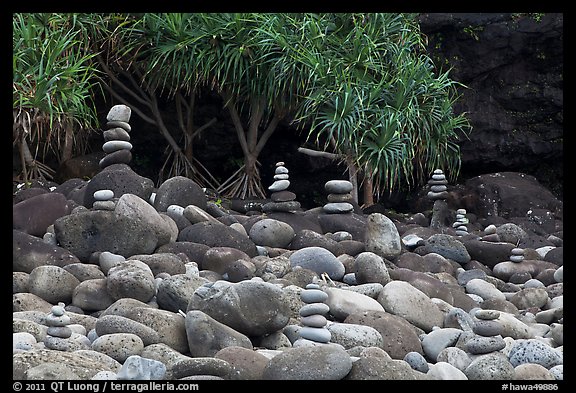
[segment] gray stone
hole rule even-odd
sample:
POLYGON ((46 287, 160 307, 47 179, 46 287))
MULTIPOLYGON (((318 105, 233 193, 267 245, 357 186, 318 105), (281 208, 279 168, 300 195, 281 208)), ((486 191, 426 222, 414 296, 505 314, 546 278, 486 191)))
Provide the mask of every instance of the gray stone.
POLYGON ((401 239, 398 230, 393 222, 389 218, 382 214, 378 213, 373 213, 368 216, 365 235, 366 251, 372 252, 386 259, 394 259, 401 254, 402 248, 401 239))
POLYGON ((249 236, 256 245, 280 248, 287 248, 294 237, 295 233, 292 227, 288 224, 278 220, 267 218, 255 222, 250 229, 249 236))
POLYGON ((113 140, 130 141, 130 134, 125 130, 121 128, 113 128, 103 132, 104 141, 107 142, 113 140))
POLYGON ((60 302, 69 303, 72 301, 72 296, 75 288, 80 282, 75 276, 62 268, 57 266, 38 266, 31 271, 28 281, 29 291, 52 304, 60 302))
POLYGON ((138 355, 131 355, 126 360, 117 374, 117 380, 162 380, 166 372, 166 367, 162 362, 152 359, 144 358, 138 355))
POLYGON ((330 180, 325 183, 325 189, 328 193, 339 194, 345 194, 350 192, 353 190, 353 186, 351 182, 346 180, 330 180))
POLYGON ((307 304, 300 308, 299 313, 300 317, 307 317, 315 315, 323 315, 329 312, 330 308, 327 304, 319 302, 320 303, 311 303, 307 304))
POLYGON ((302 338, 316 342, 325 343, 330 342, 331 338, 331 333, 328 329, 324 328, 318 328, 314 327, 304 326, 299 329, 299 333, 302 338))
POLYGON ((142 351, 144 347, 142 339, 137 335, 130 333, 111 333, 98 337, 92 344, 92 349, 96 351, 104 353, 119 362, 123 364, 130 355, 139 355, 142 351))
POLYGON ((417 352, 413 351, 406 354, 403 360, 409 364, 411 368, 417 371, 424 373, 428 372, 429 366, 426 360, 423 355, 417 352))
POLYGON ((186 313, 185 324, 189 353, 194 357, 213 357, 220 350, 227 347, 241 347, 252 350, 253 348, 251 341, 247 336, 220 322, 200 310, 191 310, 186 313))
POLYGON ((187 311, 194 310, 201 310, 213 318, 247 336, 257 336, 272 333, 286 326, 290 318, 291 312, 286 300, 286 296, 280 287, 266 282, 254 280, 247 280, 236 283, 219 280, 212 284, 203 285, 196 290, 190 301, 187 311))
POLYGON ((307 247, 296 251, 289 257, 291 265, 293 269, 298 266, 311 270, 319 274, 326 273, 332 280, 339 280, 345 275, 345 266, 336 257, 332 252, 320 247, 307 247))
POLYGON ((478 336, 472 338, 465 343, 465 349, 470 353, 474 355, 483 354, 498 351, 505 348, 506 344, 501 336, 494 336, 488 337, 478 336))
POLYGON ((382 257, 372 252, 367 251, 357 255, 354 261, 355 277, 358 284, 373 283, 378 283, 384 286, 391 281, 390 275, 382 257))
POLYGON ((349 373, 352 368, 352 359, 348 354, 341 346, 334 344, 326 344, 317 346, 307 346, 295 347, 282 352, 272 358, 265 368, 262 376, 264 380, 341 380, 349 373))
POLYGON ((272 192, 277 192, 286 190, 290 185, 290 181, 288 180, 275 180, 273 184, 268 187, 268 190, 272 192))
POLYGON ((114 212, 98 210, 64 216, 55 221, 54 226, 56 237, 60 245, 70 251, 83 262, 88 262, 93 253, 99 251, 106 251, 126 257, 136 254, 151 254, 156 248, 158 240, 154 229, 147 226, 139 225, 139 221, 128 216, 115 214, 114 212))
POLYGON ((115 300, 128 297, 136 299, 147 303, 155 294, 154 277, 148 265, 140 261, 134 260, 127 260, 118 264, 109 270, 107 280, 107 290, 111 297, 115 300))
POLYGON ((348 213, 354 210, 354 206, 352 204, 345 202, 330 202, 332 203, 328 203, 323 206, 323 210, 325 213, 332 214, 348 213))
POLYGON ((511 364, 515 367, 521 364, 528 363, 532 363, 539 364, 548 369, 558 365, 563 364, 563 354, 550 346, 536 339, 528 339, 526 340, 517 340, 510 349, 509 359, 511 364))
POLYGON ((141 323, 120 315, 105 315, 98 318, 95 326, 95 330, 98 336, 102 336, 107 334, 120 333, 131 333, 137 335, 142 341, 145 346, 160 343, 160 335, 153 329, 141 323))
POLYGON ((427 295, 407 282, 401 281, 392 281, 385 285, 377 300, 383 306, 386 311, 402 317, 426 332, 431 332, 433 327, 443 327, 444 316, 440 310, 427 295))
POLYGON ((106 121, 116 121, 129 122, 131 114, 131 108, 123 104, 119 104, 113 106, 109 111, 106 117, 106 121))
POLYGON ((102 145, 102 150, 106 153, 112 153, 119 150, 130 150, 132 149, 132 145, 130 142, 118 140, 114 140, 106 142, 102 145))
POLYGON ((514 373, 514 367, 502 353, 491 353, 490 354, 482 355, 476 358, 468 365, 464 371, 469 380, 512 380, 514 373))

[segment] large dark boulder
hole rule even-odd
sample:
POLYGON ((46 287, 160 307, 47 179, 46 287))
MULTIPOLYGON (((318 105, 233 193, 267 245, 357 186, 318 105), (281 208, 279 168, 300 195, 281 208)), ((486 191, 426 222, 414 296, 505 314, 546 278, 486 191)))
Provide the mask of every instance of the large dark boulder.
POLYGON ((137 254, 152 254, 156 248, 159 240, 153 228, 140 222, 136 219, 110 211, 97 210, 72 214, 61 217, 54 222, 54 229, 57 241, 64 248, 68 250, 76 256, 83 262, 88 262, 92 253, 100 251, 107 251, 127 257, 137 254))
POLYGON ((191 242, 203 244, 212 247, 228 247, 235 248, 244 252, 251 257, 257 256, 258 254, 255 243, 247 236, 226 225, 208 221, 204 221, 189 226, 180 231, 177 242, 191 242))
POLYGON ((45 266, 52 265, 62 267, 70 264, 79 263, 80 261, 75 255, 65 248, 51 245, 45 242, 40 238, 31 235, 17 230, 13 230, 12 240, 13 260, 13 271, 30 273, 35 268, 39 266, 45 266))
POLYGON ((42 193, 13 205, 13 228, 35 236, 41 237, 45 234, 48 227, 53 224, 56 219, 68 214, 71 208, 65 196, 60 193, 42 193))
POLYGON ((184 207, 191 205, 197 206, 203 210, 207 210, 207 198, 202 188, 195 182, 191 179, 183 176, 175 176, 168 179, 162 183, 156 192, 154 200, 154 207, 161 212, 166 211, 170 205, 177 205, 184 207))
POLYGON ((92 207, 94 200, 93 195, 95 191, 106 189, 112 190, 116 199, 125 194, 133 194, 147 201, 149 200, 153 190, 154 184, 151 179, 141 176, 135 172, 126 164, 114 164, 105 168, 100 172, 94 176, 85 188, 83 205, 88 208, 92 207))
MULTIPOLYGON (((563 203, 559 200, 533 176, 516 172, 498 172, 478 176, 468 179, 464 184, 464 189, 460 191, 462 195, 475 195, 476 204, 464 207, 470 212, 480 217, 499 216, 504 218, 517 217, 526 217, 531 215, 534 209, 544 209, 550 211, 558 218, 562 218, 563 212, 563 203)), ((467 201, 472 198, 462 198, 467 201)))

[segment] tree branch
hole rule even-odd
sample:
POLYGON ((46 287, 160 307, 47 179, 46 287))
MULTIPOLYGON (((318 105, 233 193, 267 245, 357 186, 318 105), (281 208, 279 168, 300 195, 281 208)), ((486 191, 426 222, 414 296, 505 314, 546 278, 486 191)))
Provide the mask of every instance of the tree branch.
POLYGON ((194 138, 202 132, 202 131, 211 126, 215 123, 217 122, 217 118, 214 117, 209 121, 207 123, 196 129, 192 136, 192 138, 194 138))
POLYGON ((345 158, 345 156, 343 155, 321 151, 309 149, 307 148, 300 147, 296 150, 299 152, 312 157, 318 157, 325 158, 333 160, 340 160, 345 158))

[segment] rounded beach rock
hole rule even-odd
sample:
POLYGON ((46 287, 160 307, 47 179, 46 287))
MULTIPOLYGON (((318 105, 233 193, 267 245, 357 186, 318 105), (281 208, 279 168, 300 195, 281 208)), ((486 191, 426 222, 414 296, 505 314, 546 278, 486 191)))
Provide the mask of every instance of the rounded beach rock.
POLYGON ((293 269, 297 266, 311 270, 319 274, 326 273, 333 280, 341 280, 345 273, 345 267, 336 257, 332 252, 320 247, 306 247, 292 253, 289 258, 293 269))
POLYGON ((349 373, 352 368, 352 360, 350 356, 341 346, 334 344, 293 347, 280 353, 272 358, 264 370, 262 377, 265 380, 341 380, 349 373))
POLYGON ((430 332, 434 326, 443 327, 444 319, 444 315, 432 300, 424 293, 407 282, 401 281, 392 281, 385 285, 383 289, 378 296, 378 302, 383 306, 386 311, 404 318, 416 326, 422 329, 426 332, 430 332))

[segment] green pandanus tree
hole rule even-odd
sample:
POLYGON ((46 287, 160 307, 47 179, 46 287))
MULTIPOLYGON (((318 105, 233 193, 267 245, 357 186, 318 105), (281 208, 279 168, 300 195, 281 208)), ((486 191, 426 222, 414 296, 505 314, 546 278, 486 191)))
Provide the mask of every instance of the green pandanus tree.
POLYGON ((91 131, 97 128, 97 118, 93 98, 95 93, 97 69, 94 64, 95 53, 90 51, 87 28, 75 14, 19 14, 13 14, 13 145, 17 147, 21 161, 21 172, 18 180, 25 182, 35 179, 51 180, 56 171, 44 163, 48 154, 53 154, 59 163, 71 158, 74 154, 85 152, 86 141, 91 131))
POLYGON ((442 167, 453 179, 457 176, 460 163, 460 154, 457 141, 470 130, 465 114, 454 114, 452 107, 458 97, 456 89, 459 84, 448 77, 448 72, 438 74, 431 60, 424 52, 423 39, 413 14, 329 14, 317 19, 320 26, 331 26, 321 35, 306 34, 308 41, 295 56, 307 66, 315 82, 308 95, 299 108, 297 119, 304 124, 310 124, 309 137, 326 141, 322 147, 338 154, 347 164, 351 180, 361 173, 364 185, 364 205, 372 204, 374 195, 378 196, 384 187, 390 191, 400 185, 421 184, 434 169, 442 167))
POLYGON ((258 157, 282 120, 292 111, 306 86, 301 79, 303 67, 289 55, 289 48, 296 39, 285 14, 223 14, 146 14, 142 16, 143 36, 147 45, 140 45, 139 58, 147 58, 147 66, 144 72, 144 78, 149 84, 172 94, 180 92, 192 92, 200 88, 207 88, 219 94, 232 122, 243 156, 243 163, 237 171, 219 185, 218 190, 223 196, 243 198, 267 196, 260 179, 258 157))

